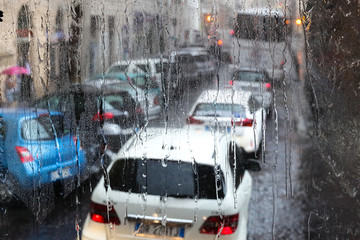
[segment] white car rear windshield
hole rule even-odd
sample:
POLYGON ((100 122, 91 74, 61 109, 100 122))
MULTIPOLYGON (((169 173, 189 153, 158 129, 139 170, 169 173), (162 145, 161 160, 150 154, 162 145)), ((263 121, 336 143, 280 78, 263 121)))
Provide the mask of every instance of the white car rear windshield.
POLYGON ((236 81, 240 81, 257 82, 264 82, 266 78, 265 77, 263 73, 253 72, 239 71, 235 71, 233 75, 233 80, 236 81))
POLYGON ((197 116, 216 117, 229 117, 244 118, 246 115, 244 107, 238 104, 221 104, 205 103, 201 103, 197 105, 193 114, 193 116, 197 116))
POLYGON ((150 195, 154 195, 181 198, 190 198, 211 199, 223 198, 225 194, 225 181, 221 170, 216 170, 213 166, 183 162, 154 159, 121 159, 116 161, 109 172, 110 185, 112 189, 124 192, 141 193, 146 193, 150 195))

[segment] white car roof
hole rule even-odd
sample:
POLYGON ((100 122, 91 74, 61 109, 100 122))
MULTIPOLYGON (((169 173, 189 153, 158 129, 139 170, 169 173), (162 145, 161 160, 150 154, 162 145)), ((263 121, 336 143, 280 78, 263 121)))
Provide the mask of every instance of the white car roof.
POLYGON ((278 8, 260 7, 248 8, 247 7, 237 10, 237 13, 240 14, 258 15, 272 15, 270 16, 278 15, 282 17, 284 17, 284 14, 282 10, 278 8))
POLYGON ((252 93, 249 91, 239 91, 231 89, 223 89, 215 90, 217 89, 212 89, 210 90, 206 90, 202 92, 195 103, 195 104, 202 103, 229 103, 240 104, 244 106, 247 106, 249 98, 251 97, 252 93))
POLYGON ((214 165, 215 150, 215 146, 218 146, 219 142, 225 140, 225 135, 214 135, 211 131, 197 130, 185 127, 183 128, 170 128, 166 129, 160 128, 148 128, 141 133, 139 137, 133 136, 116 156, 116 159, 121 158, 141 158, 145 157, 148 159, 163 159, 188 162, 192 162, 195 160, 197 163, 210 165, 214 165))
POLYGON ((168 62, 168 59, 164 57, 165 58, 154 58, 136 59, 132 59, 120 61, 114 63, 110 66, 125 65, 127 65, 131 63, 138 64, 146 64, 150 62, 160 63, 161 61, 164 62, 168 62))

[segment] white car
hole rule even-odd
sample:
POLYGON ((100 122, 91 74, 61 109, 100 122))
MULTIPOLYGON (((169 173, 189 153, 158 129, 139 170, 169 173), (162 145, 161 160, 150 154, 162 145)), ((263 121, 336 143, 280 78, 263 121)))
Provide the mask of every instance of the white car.
POLYGON ((178 64, 179 72, 184 75, 185 78, 190 78, 197 80, 202 77, 211 78, 215 72, 216 68, 215 61, 212 56, 208 53, 207 49, 199 47, 193 47, 191 48, 183 48, 176 51, 170 53, 170 62, 175 65, 178 64))
POLYGON ((233 89, 224 89, 212 90, 204 90, 193 105, 189 113, 186 121, 191 128, 202 129, 209 131, 218 131, 226 133, 230 135, 233 134, 235 138, 236 144, 244 149, 246 153, 252 154, 259 151, 263 135, 263 124, 266 120, 266 116, 264 108, 261 107, 256 98, 253 98, 251 92, 241 91, 237 91, 233 89))
POLYGON ((160 85, 162 84, 161 78, 162 74, 166 77, 169 77, 165 74, 168 74, 170 69, 169 62, 167 58, 148 58, 144 59, 137 59, 120 61, 113 64, 107 69, 106 74, 111 74, 124 72, 133 73, 145 73, 147 74, 160 85))
POLYGON ((181 50, 177 51, 177 54, 188 54, 192 56, 196 67, 196 71, 195 73, 196 77, 206 77, 211 78, 215 72, 216 68, 215 63, 215 59, 209 54, 207 49, 206 48, 198 47, 190 47, 188 48, 182 48, 181 50))
POLYGON ((81 240, 129 239, 179 239, 190 240, 215 239, 217 235, 221 235, 221 239, 245 240, 247 235, 248 209, 252 185, 252 178, 246 169, 260 170, 259 163, 255 161, 247 162, 242 156, 240 148, 236 148, 232 141, 224 134, 214 135, 210 132, 200 131, 190 131, 186 128, 172 129, 149 128, 137 136, 133 136, 118 153, 112 156, 112 162, 108 168, 108 177, 101 179, 93 192, 91 199, 91 208, 83 227, 81 240))
POLYGON ((140 106, 136 111, 140 111, 145 114, 145 118, 149 120, 158 118, 162 115, 164 102, 162 93, 158 83, 153 80, 149 79, 147 75, 142 73, 138 74, 130 73, 121 73, 117 74, 110 74, 101 76, 97 76, 91 79, 87 80, 84 84, 96 87, 100 89, 110 89, 122 90, 127 91, 140 106))
POLYGON ((139 87, 139 85, 136 85, 125 82, 115 83, 106 85, 106 87, 110 89, 123 90, 127 91, 134 98, 136 102, 140 104, 142 110, 145 116, 145 119, 150 120, 158 118, 162 116, 163 110, 162 105, 163 107, 163 97, 159 89, 158 85, 154 82, 153 88, 148 89, 139 87))
POLYGON ((273 104, 273 96, 271 80, 266 71, 260 71, 255 69, 245 68, 239 68, 235 67, 232 74, 232 78, 229 83, 231 85, 237 90, 247 91, 251 91, 253 95, 264 108, 269 111, 273 104))

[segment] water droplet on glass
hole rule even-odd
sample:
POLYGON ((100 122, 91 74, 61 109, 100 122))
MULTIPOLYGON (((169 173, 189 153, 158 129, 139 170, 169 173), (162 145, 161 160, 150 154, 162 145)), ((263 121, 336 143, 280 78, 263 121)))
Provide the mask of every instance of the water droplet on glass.
MULTIPOLYGON (((147 193, 145 193, 147 192, 143 193, 142 192, 141 197, 143 201, 147 201, 147 193)), ((145 188, 146 188, 146 187, 145 186, 145 188)))
POLYGON ((164 157, 161 161, 163 167, 167 167, 167 160, 169 157, 169 155, 166 155, 165 158, 164 157))
POLYGON ((167 215, 164 215, 161 221, 162 225, 165 226, 166 226, 167 219, 167 215))

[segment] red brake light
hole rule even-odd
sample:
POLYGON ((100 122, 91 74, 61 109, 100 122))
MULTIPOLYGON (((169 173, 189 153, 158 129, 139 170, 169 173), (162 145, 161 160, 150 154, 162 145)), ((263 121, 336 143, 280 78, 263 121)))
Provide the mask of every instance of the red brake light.
POLYGON ((155 96, 153 100, 154 105, 159 105, 160 104, 159 97, 160 96, 155 96))
POLYGON ((238 213, 233 215, 223 216, 221 219, 221 216, 214 216, 208 217, 199 230, 200 234, 214 234, 227 235, 232 234, 236 231, 238 226, 239 215, 238 213))
POLYGON ((233 79, 232 81, 231 79, 229 82, 230 85, 233 85, 234 83, 233 79))
POLYGON ((82 147, 80 139, 79 139, 75 136, 73 136, 73 141, 76 147, 77 147, 77 143, 79 142, 80 149, 82 149, 82 147))
POLYGON ((225 228, 224 226, 221 232, 222 235, 228 235, 233 233, 234 232, 231 227, 227 226, 225 228))
POLYGON ((194 125, 198 124, 199 125, 204 123, 203 121, 196 119, 192 116, 190 116, 186 119, 186 123, 189 124, 196 124, 194 125))
POLYGON ((236 121, 232 120, 231 121, 232 126, 241 126, 252 127, 253 123, 253 119, 242 119, 244 120, 240 120, 236 121))
POLYGON ((19 156, 22 163, 34 161, 34 159, 27 148, 19 146, 16 146, 15 148, 18 155, 19 156))
POLYGON ((143 113, 143 109, 139 106, 136 108, 136 112, 139 114, 143 113))
POLYGON ((109 210, 108 207, 105 205, 100 204, 92 202, 91 204, 90 217, 93 221, 100 223, 112 223, 116 225, 120 225, 121 224, 120 220, 117 215, 115 211, 113 206, 110 206, 109 210))
POLYGON ((107 112, 100 114, 99 112, 95 114, 92 119, 94 121, 102 121, 114 118, 114 117, 113 113, 107 112))
POLYGON ((92 220, 96 222, 103 223, 105 223, 105 220, 103 216, 96 214, 92 214, 91 217, 92 220))
POLYGON ((230 35, 234 35, 235 31, 234 33, 234 30, 230 30, 229 34, 230 32, 230 35))

